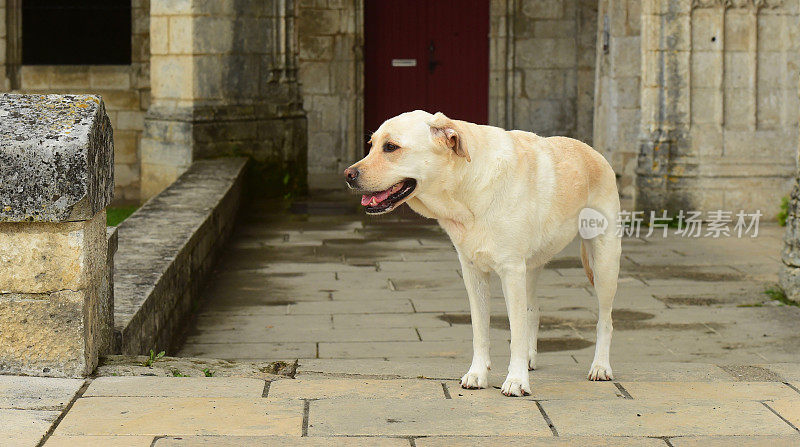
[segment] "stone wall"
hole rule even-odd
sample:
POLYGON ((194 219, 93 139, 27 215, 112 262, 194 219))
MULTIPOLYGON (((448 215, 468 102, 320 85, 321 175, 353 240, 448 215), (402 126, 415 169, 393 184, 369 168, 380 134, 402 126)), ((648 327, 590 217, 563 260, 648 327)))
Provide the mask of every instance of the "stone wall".
POLYGON ((618 177, 618 187, 623 201, 632 202, 635 194, 635 173, 638 149, 638 137, 640 126, 641 32, 641 0, 601 0, 599 4, 597 44, 597 80, 594 109, 594 147, 608 158, 618 177))
POLYGON ((800 62, 800 41, 798 21, 799 0, 765 1, 744 0, 735 2, 650 0, 644 3, 642 45, 642 139, 637 171, 637 207, 641 209, 681 209, 762 211, 767 218, 775 218, 782 196, 788 192, 795 169, 798 112, 797 79, 800 62))
POLYGON ((309 172, 313 174, 326 173, 338 173, 361 155, 363 118, 363 73, 362 44, 363 0, 300 0, 298 4, 297 23, 299 54, 299 78, 303 100, 303 107, 308 112, 309 172))
POLYGON ((180 178, 119 225, 119 244, 114 275, 115 319, 115 352, 126 354, 147 354, 149 350, 173 352, 180 343, 179 336, 192 312, 200 303, 202 288, 233 229, 242 198, 246 160, 240 158, 195 161, 180 178))
POLYGON ((283 189, 285 179, 290 189, 303 189, 306 181, 306 124, 296 81, 296 48, 294 35, 294 7, 292 1, 267 1, 255 2, 243 0, 207 1, 151 0, 151 68, 152 102, 145 121, 145 137, 142 144, 142 197, 152 197, 180 176, 195 159, 221 156, 242 155, 251 157, 260 173, 252 178, 262 180, 263 188, 283 189))
MULTIPOLYGON (((18 73, 18 84, 13 87, 13 91, 25 93, 88 93, 100 95, 105 103, 109 117, 114 128, 115 148, 116 181, 115 200, 123 202, 135 202, 139 200, 140 179, 139 156, 139 145, 143 129, 144 115, 149 105, 149 0, 132 0, 132 63, 128 66, 21 66, 18 73)), ((6 23, 4 16, 0 23, 0 59, 7 54, 3 45, 6 23)), ((0 76, 0 91, 8 91, 12 87, 9 80, 0 76)), ((5 6, 5 0, 0 0, 0 6, 5 6)), ((0 13, 3 17, 6 8, 2 8, 0 13)))
POLYGON ((544 136, 563 135, 574 137, 591 144, 593 128, 595 41, 597 26, 597 0, 544 1, 540 0, 497 0, 492 2, 490 32, 490 123, 504 127, 532 131, 544 136))

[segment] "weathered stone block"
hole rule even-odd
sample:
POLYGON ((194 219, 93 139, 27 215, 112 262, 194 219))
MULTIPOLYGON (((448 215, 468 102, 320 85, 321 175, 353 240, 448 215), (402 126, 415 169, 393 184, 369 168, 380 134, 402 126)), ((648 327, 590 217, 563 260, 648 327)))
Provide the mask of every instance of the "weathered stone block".
POLYGON ((106 249, 105 238, 105 212, 100 212, 93 220, 60 224, 52 223, 0 223, 0 293, 48 293, 66 289, 73 290, 85 289, 93 284, 97 271, 103 267, 106 249))
POLYGON ((150 11, 151 15, 167 15, 192 14, 192 0, 151 0, 150 7, 150 11))
POLYGON ((564 14, 564 3, 572 3, 559 0, 523 0, 521 7, 521 11, 526 17, 537 19, 556 19, 561 18, 564 14))
POLYGON ((168 17, 158 16, 152 16, 150 19, 150 50, 152 54, 167 54, 169 51, 169 32, 168 17))
POLYGON ((0 187, 0 221, 11 222, 37 221, 42 222, 55 222, 89 220, 108 205, 113 195, 113 132, 100 97, 88 95, 37 95, 1 94, 0 99, 0 176, 3 180, 0 187))
POLYGON ((1 225, 0 236, 4 238, 2 256, 14 255, 21 256, 15 260, 4 260, 8 265, 1 268, 6 274, 0 278, 0 365, 0 374, 19 374, 45 376, 84 376, 90 373, 96 365, 99 346, 108 347, 114 317, 107 308, 109 304, 108 247, 105 226, 105 211, 99 213, 91 220, 79 223, 54 224, 50 223, 6 223, 1 225), (20 231, 8 231, 10 227, 25 227, 20 231), (30 245, 26 255, 24 245, 27 241, 30 245))

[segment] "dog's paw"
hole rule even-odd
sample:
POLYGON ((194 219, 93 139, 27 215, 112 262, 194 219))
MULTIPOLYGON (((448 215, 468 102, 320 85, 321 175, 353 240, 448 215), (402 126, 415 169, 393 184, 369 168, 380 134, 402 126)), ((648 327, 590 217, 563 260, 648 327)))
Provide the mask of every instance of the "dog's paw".
POLYGON ((488 370, 483 372, 476 372, 471 370, 461 378, 461 387, 465 389, 483 389, 488 387, 488 370))
POLYGON ((508 376, 502 386, 501 391, 503 395, 511 397, 518 397, 532 394, 528 378, 520 378, 508 376))
POLYGON ((606 381, 613 380, 613 373, 611 368, 609 364, 604 365, 593 363, 588 374, 588 380, 593 381, 606 381))

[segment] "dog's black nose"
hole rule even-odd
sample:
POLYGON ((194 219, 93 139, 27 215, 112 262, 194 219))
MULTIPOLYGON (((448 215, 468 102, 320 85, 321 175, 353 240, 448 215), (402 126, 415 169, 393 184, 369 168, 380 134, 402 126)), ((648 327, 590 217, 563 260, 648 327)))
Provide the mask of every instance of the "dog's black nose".
POLYGON ((357 181, 359 174, 359 173, 358 169, 354 168, 350 167, 352 168, 347 168, 344 172, 346 178, 346 182, 352 187, 354 187, 357 185, 357 181))

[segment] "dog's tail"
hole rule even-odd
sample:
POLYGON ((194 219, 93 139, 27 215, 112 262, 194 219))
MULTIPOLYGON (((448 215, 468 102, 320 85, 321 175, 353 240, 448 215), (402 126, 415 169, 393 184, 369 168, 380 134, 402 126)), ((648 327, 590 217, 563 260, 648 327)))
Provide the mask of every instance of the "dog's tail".
MULTIPOLYGON (((591 284, 594 286, 594 275, 590 261, 586 246, 587 242, 586 240, 581 240, 581 260, 586 274, 591 284)), ((591 248, 588 249, 591 251, 591 248)))

